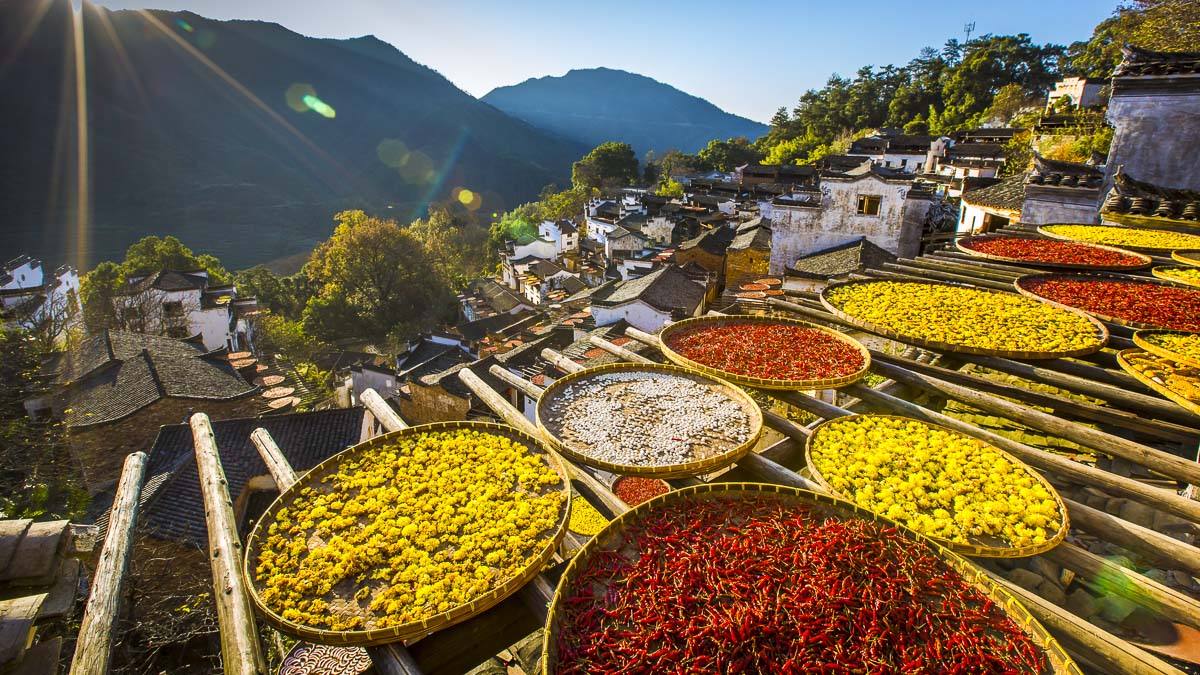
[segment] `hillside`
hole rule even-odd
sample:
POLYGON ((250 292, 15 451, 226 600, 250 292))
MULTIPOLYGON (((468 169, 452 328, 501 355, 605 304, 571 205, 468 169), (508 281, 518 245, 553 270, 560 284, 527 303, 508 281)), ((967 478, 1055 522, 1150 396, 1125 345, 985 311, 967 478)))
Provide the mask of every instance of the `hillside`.
POLYGON ((49 9, 37 19, 47 0, 0 1, 0 88, 8 100, 0 130, 0 204, 4 205, 4 227, 0 228, 0 255, 34 254, 52 263, 119 259, 126 246, 146 234, 176 235, 193 248, 218 255, 228 267, 237 268, 307 251, 331 233, 331 213, 353 206, 407 220, 430 199, 444 198, 461 185, 483 195, 482 208, 489 213, 532 198, 549 182, 568 183, 570 164, 587 150, 583 145, 546 133, 474 99, 435 72, 372 36, 343 40, 309 38, 267 22, 209 20, 191 13, 109 11, 86 2, 82 24, 92 213, 89 227, 79 234, 75 222, 76 111, 70 0, 49 0, 49 9))
POLYGON ((723 111, 708 101, 647 77, 619 70, 597 68, 571 71, 560 77, 547 76, 495 89, 481 99, 512 115, 539 127, 592 146, 611 139, 632 144, 639 155, 650 149, 660 154, 670 148, 692 153, 705 146, 710 139, 746 136, 753 140, 767 131, 767 126, 723 111))

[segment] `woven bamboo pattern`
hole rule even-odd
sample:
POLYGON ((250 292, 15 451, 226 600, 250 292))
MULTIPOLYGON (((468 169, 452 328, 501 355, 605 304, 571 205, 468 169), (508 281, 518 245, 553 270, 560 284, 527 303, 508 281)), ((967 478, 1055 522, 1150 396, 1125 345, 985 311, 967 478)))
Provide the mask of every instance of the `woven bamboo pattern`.
POLYGON ((1103 265, 1095 265, 1080 263, 1052 263, 1005 256, 999 256, 982 252, 968 247, 967 244, 973 241, 984 240, 997 237, 990 235, 982 235, 955 240, 955 245, 958 250, 973 257, 1001 262, 1038 267, 1057 269, 1072 269, 1106 271, 1129 271, 1145 269, 1153 264, 1151 256, 1129 250, 1112 246, 1082 242, 1074 242, 1094 248, 1105 250, 1137 257, 1142 260, 1142 264, 1133 266, 1103 265))
POLYGON ((1056 277, 1069 277, 1083 279, 1087 279, 1154 284, 1171 287, 1177 286, 1173 283, 1145 276, 1134 277, 1111 274, 1063 273, 1026 274, 1013 281, 1014 288, 1022 295, 1054 306, 1079 312, 1099 320, 1135 329, 1154 329, 1158 326, 1141 322, 1132 321, 1096 312, 1089 312, 1045 298, 1024 288, 1024 284, 1031 281, 1056 277))
POLYGON ((1176 361, 1176 362, 1194 367, 1200 368, 1200 359, 1192 358, 1169 350, 1151 341, 1152 336, 1172 334, 1187 335, 1186 331, 1175 331, 1159 329, 1143 329, 1135 332, 1132 339, 1136 345, 1146 351, 1161 357, 1176 361))
MULTIPOLYGON (((821 292, 820 300, 825 309, 845 322, 866 331, 901 342, 938 351, 953 352, 1027 360, 1052 359, 1087 355, 1100 351, 1109 340, 1108 328, 1091 315, 1078 309, 1047 301, 1033 295, 1039 301, 1076 314, 1088 320, 1097 329, 1097 341, 1094 346, 1072 350, 1048 351, 1030 351, 991 349, 959 345, 905 335, 845 313, 828 300, 828 293, 833 289, 849 285, 879 283, 886 280, 857 280, 830 284, 821 292)), ((955 283, 916 279, 905 279, 904 283, 917 283, 956 287, 991 293, 1001 293, 1001 291, 955 283)))
POLYGON ((567 375, 557 380, 543 392, 536 407, 536 421, 540 431, 551 448, 572 460, 621 475, 666 479, 700 475, 728 466, 747 454, 757 442, 763 431, 763 416, 758 404, 743 391, 721 378, 682 367, 664 364, 614 363, 590 368, 567 375), (612 372, 646 372, 665 373, 688 378, 714 386, 744 409, 750 419, 750 436, 747 441, 724 453, 707 458, 681 464, 646 466, 616 464, 595 458, 554 435, 547 426, 547 406, 567 385, 612 372))
POLYGON ((559 458, 544 447, 542 440, 505 425, 486 422, 454 421, 421 425, 382 435, 343 451, 318 464, 278 497, 257 522, 246 543, 242 573, 258 614, 270 625, 288 635, 317 644, 370 646, 406 640, 430 634, 473 617, 491 608, 532 580, 552 558, 565 533, 569 509, 571 488, 565 468, 559 458), (531 451, 540 455, 561 478, 564 499, 558 522, 548 542, 533 560, 517 575, 472 601, 432 617, 399 626, 368 630, 334 631, 303 625, 284 619, 265 605, 255 581, 254 569, 267 528, 276 520, 276 514, 299 490, 319 484, 324 477, 334 472, 342 461, 390 445, 397 439, 429 433, 456 430, 471 430, 504 436, 526 445, 531 451))
MULTIPOLYGON (((1069 519, 1067 511, 1059 493, 1043 476, 1020 460, 1003 450, 989 444, 990 449, 1000 455, 1035 479, 1053 496, 1060 518, 1060 526, 1044 544, 1021 547, 960 543, 929 535, 923 535, 960 555, 985 558, 994 557, 1015 558, 1032 556, 1052 549, 1062 542, 1069 529, 1069 519)), ((821 473, 812 457, 812 451, 823 429, 834 422, 865 417, 887 418, 913 421, 909 418, 895 415, 877 415, 873 414, 830 418, 814 427, 805 445, 805 463, 811 474, 811 478, 833 495, 849 500, 848 496, 834 489, 821 473)), ((926 426, 959 436, 963 434, 939 425, 920 422, 926 426)))
POLYGON ((1128 357, 1141 350, 1131 348, 1117 352, 1117 361, 1121 368, 1140 382, 1164 397, 1179 405, 1193 414, 1200 415, 1200 405, 1188 399, 1174 390, 1147 377, 1139 371, 1128 361, 1128 357))
POLYGON ((840 332, 824 326, 783 316, 773 315, 729 315, 725 316, 705 316, 687 319, 667 325, 659 334, 661 351, 672 363, 745 387, 774 390, 808 390, 840 388, 855 383, 869 372, 871 363, 869 351, 855 339, 840 332), (804 380, 770 379, 742 375, 709 367, 677 353, 668 346, 670 336, 678 331, 699 327, 719 326, 734 322, 739 323, 785 324, 817 330, 842 341, 858 350, 863 360, 863 366, 856 372, 844 377, 804 380))
POLYGON ((794 499, 799 505, 819 505, 836 510, 839 515, 867 519, 895 528, 916 545, 924 546, 996 603, 1046 654, 1052 672, 1056 674, 1083 675, 1081 671, 1064 649, 1016 598, 967 560, 933 540, 842 499, 793 487, 756 483, 707 483, 678 489, 645 502, 611 521, 607 527, 583 546, 565 570, 558 584, 543 635, 542 662, 542 675, 550 675, 556 671, 556 644, 561 622, 560 607, 575 580, 592 555, 600 550, 619 548, 626 539, 628 528, 648 512, 665 505, 717 497, 754 497, 765 493, 783 495, 794 499))
POLYGON ((1172 259, 1181 263, 1192 266, 1200 266, 1200 250, 1174 250, 1171 254, 1172 259))
POLYGON ((1170 271, 1175 270, 1188 270, 1193 269, 1187 265, 1178 265, 1176 266, 1156 266, 1151 269, 1151 274, 1156 278, 1176 284, 1192 287, 1200 287, 1200 281, 1190 280, 1172 276, 1170 275, 1170 271))

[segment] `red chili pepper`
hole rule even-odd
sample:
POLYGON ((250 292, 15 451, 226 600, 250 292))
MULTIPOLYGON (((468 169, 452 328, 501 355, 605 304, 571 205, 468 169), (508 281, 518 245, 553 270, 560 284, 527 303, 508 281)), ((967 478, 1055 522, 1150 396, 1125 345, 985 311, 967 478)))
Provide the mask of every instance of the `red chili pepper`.
POLYGON ((1014 237, 989 237, 962 242, 964 246, 984 254, 1048 264, 1063 264, 1090 265, 1108 267, 1141 267, 1144 263, 1143 259, 1129 253, 1110 250, 1083 243, 1062 241, 1050 239, 1038 239, 1014 237))
POLYGON ((1066 275, 1052 275, 1020 282, 1022 288, 1045 299, 1100 315, 1166 329, 1200 331, 1200 290, 1183 288, 1146 281, 1111 279, 1066 275))
POLYGON ((826 379, 850 375, 861 369, 864 362, 861 353, 853 345, 817 329, 783 323, 775 324, 745 321, 733 321, 717 325, 701 325, 669 335, 667 341, 668 347, 685 357, 709 367, 740 375, 768 379, 801 380, 826 379))
POLYGON ((670 490, 670 486, 662 480, 627 476, 617 479, 613 486, 613 492, 630 506, 635 506, 650 499, 664 494, 670 490))

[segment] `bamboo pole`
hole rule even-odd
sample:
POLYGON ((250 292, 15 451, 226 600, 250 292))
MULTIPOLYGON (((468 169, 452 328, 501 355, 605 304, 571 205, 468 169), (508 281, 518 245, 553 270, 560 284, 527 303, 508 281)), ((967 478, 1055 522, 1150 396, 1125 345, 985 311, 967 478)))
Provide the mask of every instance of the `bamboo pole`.
POLYGON ((926 269, 908 264, 894 263, 883 263, 882 267, 887 270, 923 278, 975 286, 1007 293, 1015 293, 1016 289, 1009 283, 994 281, 958 274, 926 269))
POLYGON ((213 431, 208 416, 203 413, 195 413, 190 420, 199 479, 205 507, 214 592, 218 618, 224 672, 230 675, 263 675, 267 672, 257 637, 253 613, 247 589, 239 568, 243 550, 237 534, 237 524, 213 431))
POLYGON ((506 383, 519 390, 527 396, 535 399, 539 398, 544 389, 516 375, 498 364, 492 364, 489 369, 489 373, 506 383))
POLYGON ((1138 553, 1162 567, 1185 571, 1193 576, 1200 576, 1200 549, 1152 529, 1138 525, 1076 501, 1063 499, 1069 511, 1072 527, 1081 529, 1122 547, 1138 553))
POLYGON ((589 342, 595 346, 604 350, 624 360, 636 363, 644 363, 649 364, 655 362, 621 346, 615 344, 598 336, 591 336, 589 342))
POLYGON ((409 426, 374 389, 368 388, 361 394, 360 399, 363 404, 388 432, 397 431, 409 426))
POLYGON ((983 440, 1006 451, 1032 466, 1055 474, 1073 482, 1098 488, 1115 495, 1131 499, 1196 523, 1200 523, 1200 503, 1180 496, 1171 491, 1151 486, 1020 443, 902 399, 882 393, 860 385, 852 385, 846 390, 862 399, 919 420, 946 427, 983 440))
POLYGON ((1126 675, 1183 675, 1183 672, 1155 656, 1058 607, 1035 594, 990 571, 986 572, 993 580, 1019 599, 1032 615, 1052 633, 1072 655, 1078 654, 1082 659, 1105 673, 1122 673, 1126 675))
POLYGON ((546 359, 549 363, 562 372, 569 374, 583 370, 583 366, 571 360, 557 351, 545 347, 541 352, 541 356, 546 359))
POLYGON ((1006 417, 1031 427, 1146 467, 1167 477, 1190 484, 1200 484, 1200 464, 1150 447, 1079 424, 1067 421, 1035 409, 975 391, 971 389, 883 362, 873 362, 872 370, 904 384, 955 399, 986 411, 1006 417))
POLYGON ((297 482, 298 476, 274 440, 266 429, 259 427, 251 433, 250 438, 267 467, 274 481, 279 492, 284 492, 297 482))
POLYGON ((1040 556, 1075 572, 1090 583, 1106 593, 1115 593, 1160 615, 1167 619, 1200 629, 1200 602, 1153 580, 1133 570, 1122 567, 1069 542, 1063 542, 1040 556))
POLYGON ((133 533, 136 528, 139 500, 145 472, 147 456, 142 452, 135 452, 126 457, 109 517, 109 523, 95 572, 78 634, 70 670, 71 675, 106 675, 109 671, 116 620, 121 611, 123 588, 133 543, 133 533))
POLYGON ((927 256, 916 258, 901 258, 898 262, 917 267, 965 275, 990 280, 1010 283, 1021 275, 1020 273, 983 268, 958 262, 932 258, 927 256))

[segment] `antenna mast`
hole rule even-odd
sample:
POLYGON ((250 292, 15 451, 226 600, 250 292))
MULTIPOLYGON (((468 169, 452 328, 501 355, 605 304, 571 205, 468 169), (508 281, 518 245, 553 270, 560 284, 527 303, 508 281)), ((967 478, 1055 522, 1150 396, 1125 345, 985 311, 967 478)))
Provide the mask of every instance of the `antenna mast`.
POLYGON ((964 31, 966 35, 964 44, 969 42, 971 33, 975 30, 977 24, 973 21, 964 25, 964 31))

